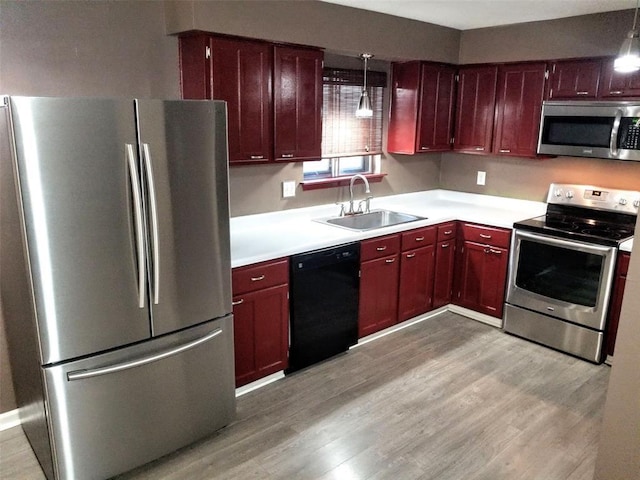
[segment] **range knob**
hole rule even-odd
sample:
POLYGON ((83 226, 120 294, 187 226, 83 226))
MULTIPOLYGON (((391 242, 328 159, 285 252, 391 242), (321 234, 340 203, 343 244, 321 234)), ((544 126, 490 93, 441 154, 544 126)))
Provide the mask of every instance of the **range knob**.
POLYGON ((634 200, 633 205, 634 207, 639 208, 640 206, 640 199, 636 199, 638 200, 634 200))
POLYGON ((561 189, 556 189, 554 193, 556 197, 561 197, 563 192, 562 191, 561 189))
POLYGON ((620 198, 618 203, 623 206, 627 205, 627 200, 624 198, 620 198))
POLYGON ((572 191, 567 191, 566 194, 566 198, 570 199, 573 198, 574 195, 572 191))

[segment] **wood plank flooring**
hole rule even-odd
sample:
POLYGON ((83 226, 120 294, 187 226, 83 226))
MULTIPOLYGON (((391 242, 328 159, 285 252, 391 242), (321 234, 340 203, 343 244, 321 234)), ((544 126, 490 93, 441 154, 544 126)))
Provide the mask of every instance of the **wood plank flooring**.
MULTIPOLYGON (((512 480, 592 480, 609 367, 594 365, 505 334, 493 328, 451 313, 445 313, 369 343, 239 398, 237 420, 218 434, 117 478, 121 480, 292 479, 345 480, 365 479, 512 480)), ((0 433, 0 479, 44 479, 19 428, 0 433)))

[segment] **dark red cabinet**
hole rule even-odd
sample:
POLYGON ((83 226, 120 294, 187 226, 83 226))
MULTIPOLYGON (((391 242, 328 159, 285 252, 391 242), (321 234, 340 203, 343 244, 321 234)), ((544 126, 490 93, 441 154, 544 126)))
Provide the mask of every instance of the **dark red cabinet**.
POLYGON ((428 227, 410 231, 402 234, 401 238, 402 252, 400 256, 400 274, 398 296, 398 322, 404 321, 431 310, 433 306, 433 290, 434 274, 436 227, 428 227))
POLYGON ((456 276, 456 293, 454 304, 482 313, 496 317, 502 318, 508 263, 510 234, 509 230, 495 228, 472 224, 462 224, 458 240, 461 245, 457 259, 456 276))
POLYGON ((276 46, 274 56, 274 119, 275 127, 274 150, 275 159, 289 161, 318 160, 321 156, 322 126, 322 74, 323 52, 319 50, 280 46, 276 46))
POLYGON ((499 69, 495 116, 495 127, 493 145, 493 153, 500 155, 532 157, 536 155, 540 120, 541 108, 545 93, 545 75, 547 71, 547 64, 542 63, 527 63, 511 65, 502 65, 499 69))
POLYGON ((609 309, 606 333, 606 355, 613 356, 614 352, 623 298, 626 282, 630 259, 630 253, 621 253, 618 258, 617 263, 613 291, 609 309))
POLYGON ((228 101, 228 113, 229 163, 234 164, 266 163, 276 161, 318 160, 321 156, 322 117, 322 68, 323 54, 321 50, 302 47, 276 45, 263 41, 201 33, 180 36, 180 60, 182 96, 186 99, 216 99, 228 101))
POLYGON ((283 259, 234 269, 232 274, 233 284, 234 341, 236 386, 241 386, 287 368, 288 364, 288 322, 289 318, 288 295, 288 259, 283 259))
POLYGON ((613 67, 614 58, 603 62, 602 75, 599 88, 599 97, 603 99, 614 99, 618 98, 623 99, 636 98, 640 97, 640 72, 624 73, 616 72, 613 67))
POLYGON ((457 93, 454 150, 469 153, 487 153, 491 151, 493 131, 495 101, 498 70, 497 66, 483 66, 463 67, 459 68, 459 77, 457 93))
POLYGON ((583 60, 563 60, 554 62, 551 69, 549 99, 593 99, 597 98, 601 71, 601 59, 585 59, 583 60))
POLYGON ((360 290, 358 330, 360 338, 396 324, 398 317, 398 288, 400 268, 399 252, 400 248, 400 235, 390 235, 361 242, 360 290))
POLYGON ((390 114, 388 133, 388 151, 393 153, 410 154, 422 152, 450 151, 451 147, 455 93, 455 68, 450 65, 414 61, 416 62, 394 63, 392 67, 392 84, 390 114))
POLYGON ((456 249, 456 223, 452 222, 443 225, 439 225, 437 229, 437 243, 435 248, 434 287, 433 294, 433 308, 438 308, 451 303, 453 286, 454 273, 456 249))

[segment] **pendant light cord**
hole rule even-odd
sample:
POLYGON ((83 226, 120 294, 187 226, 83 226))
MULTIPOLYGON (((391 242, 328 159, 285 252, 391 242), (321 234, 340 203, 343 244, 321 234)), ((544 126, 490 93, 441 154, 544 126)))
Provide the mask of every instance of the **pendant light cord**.
POLYGON ((636 31, 638 12, 638 10, 640 6, 640 0, 637 0, 636 8, 635 10, 633 26, 632 30, 636 31))

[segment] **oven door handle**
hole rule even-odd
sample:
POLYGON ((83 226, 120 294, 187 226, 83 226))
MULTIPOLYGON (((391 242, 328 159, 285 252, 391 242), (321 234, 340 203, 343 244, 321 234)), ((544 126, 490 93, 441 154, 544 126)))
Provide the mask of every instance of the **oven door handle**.
POLYGON ((615 116, 613 126, 611 131, 610 140, 610 152, 612 156, 616 157, 619 155, 618 142, 618 133, 622 117, 624 112, 622 109, 618 109, 615 116))
POLYGON ((616 250, 616 248, 611 246, 603 246, 577 241, 564 239, 520 230, 516 230, 515 235, 515 239, 526 239, 540 243, 557 246, 589 253, 599 254, 603 255, 616 250))

